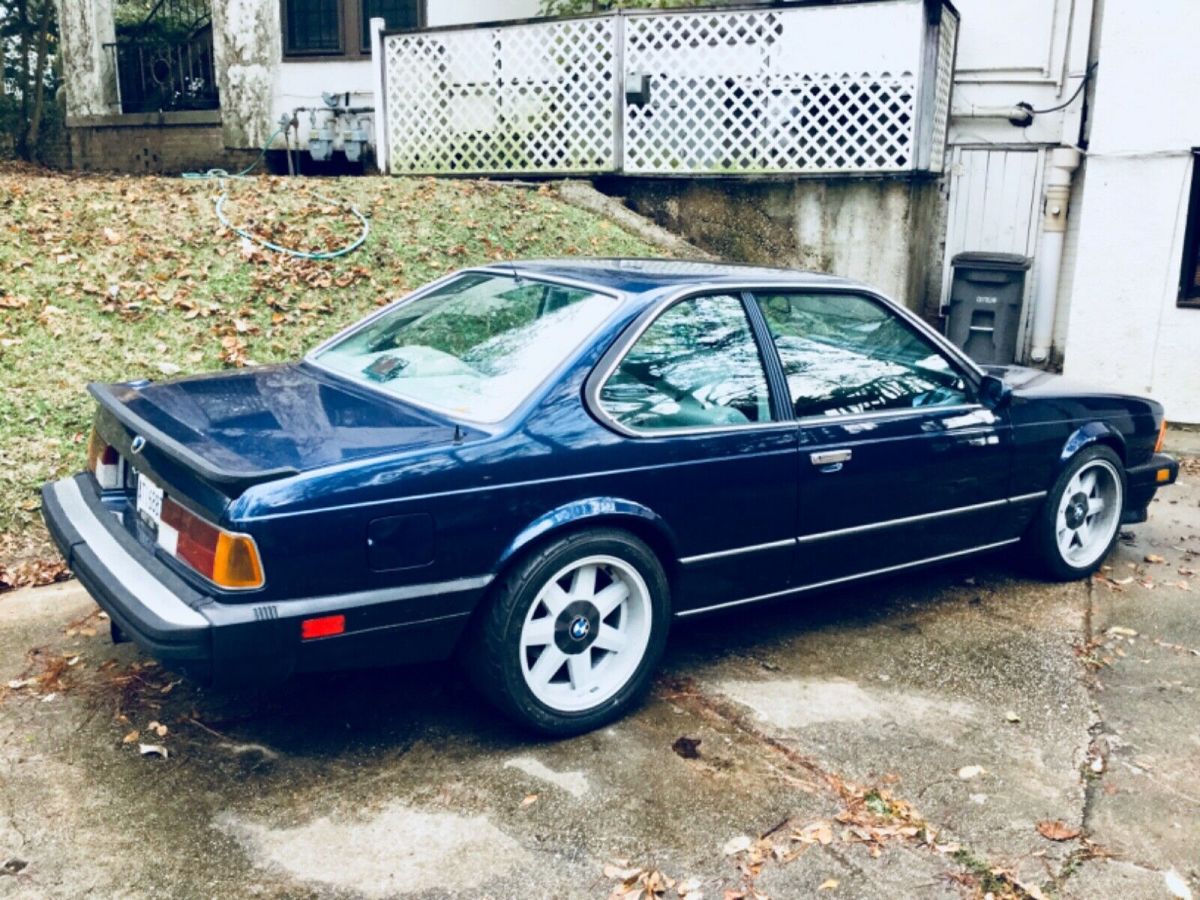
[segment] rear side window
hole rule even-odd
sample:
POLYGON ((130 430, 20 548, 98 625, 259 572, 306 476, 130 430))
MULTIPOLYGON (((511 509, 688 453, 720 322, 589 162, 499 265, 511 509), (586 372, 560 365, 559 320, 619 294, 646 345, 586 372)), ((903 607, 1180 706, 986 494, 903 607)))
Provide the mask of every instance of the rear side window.
POLYGON ((766 377, 759 351, 740 298, 729 295, 710 295, 683 300, 667 309, 644 331, 600 390, 599 403, 606 413, 621 424, 634 430, 699 429, 747 426, 772 421, 766 377))
POLYGON ((962 376, 930 341, 884 305, 864 296, 826 293, 758 294, 757 299, 779 352, 797 418, 861 413, 869 411, 957 405, 969 402, 968 388, 962 376))

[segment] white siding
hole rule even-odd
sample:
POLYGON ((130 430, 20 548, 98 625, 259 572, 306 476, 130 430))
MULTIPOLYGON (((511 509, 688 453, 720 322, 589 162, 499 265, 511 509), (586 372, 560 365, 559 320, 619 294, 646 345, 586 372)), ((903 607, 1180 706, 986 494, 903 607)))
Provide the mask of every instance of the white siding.
MULTIPOLYGON (((948 214, 942 297, 948 299, 952 274, 951 259, 960 252, 978 251, 1012 253, 1033 257, 1038 234, 1039 208, 1044 152, 1036 148, 1020 150, 957 147, 953 149, 948 173, 950 202, 948 214)), ((1033 282, 1032 269, 1026 276, 1025 304, 1018 341, 1018 355, 1024 346, 1024 324, 1030 310, 1028 302, 1033 282)))
POLYGON ((1200 309, 1176 307, 1192 165, 1189 148, 1200 145, 1200 109, 1195 102, 1195 87, 1200 81, 1200 54, 1195 53, 1194 38, 1200 27, 1200 7, 1192 0, 1157 0, 1152 4, 1130 0, 1106 0, 1100 45, 1103 62, 1097 84, 1093 125, 1082 204, 1072 214, 1082 216, 1072 287, 1065 364, 1065 372, 1112 389, 1149 393, 1165 404, 1169 420, 1200 424, 1200 309))

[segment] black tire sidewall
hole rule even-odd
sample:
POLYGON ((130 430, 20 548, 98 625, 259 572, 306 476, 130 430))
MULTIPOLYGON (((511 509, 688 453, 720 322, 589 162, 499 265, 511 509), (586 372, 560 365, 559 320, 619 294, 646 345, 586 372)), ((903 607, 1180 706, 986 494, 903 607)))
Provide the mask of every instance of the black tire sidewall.
POLYGON ((1094 563, 1082 567, 1073 565, 1064 558, 1058 546, 1056 533, 1058 510, 1063 493, 1071 479, 1083 466, 1100 458, 1111 464, 1117 474, 1121 495, 1122 509, 1127 495, 1127 484, 1123 463, 1115 451, 1105 445, 1091 445, 1077 452, 1063 469, 1048 493, 1037 520, 1035 531, 1035 548, 1038 562, 1044 573, 1055 579, 1064 581, 1082 579, 1098 571, 1118 540, 1121 530, 1119 518, 1117 526, 1107 546, 1094 563))
POLYGON ((568 535, 527 556, 506 579, 493 599, 483 650, 491 657, 489 669, 500 678, 498 702, 507 713, 535 731, 552 736, 567 736, 593 730, 621 716, 645 691, 666 645, 670 615, 670 589, 663 567, 652 550, 633 534, 614 529, 590 529, 568 535), (645 581, 650 596, 651 628, 648 646, 632 676, 616 694, 591 709, 577 712, 559 712, 538 701, 526 683, 520 663, 520 635, 528 609, 549 578, 575 561, 594 555, 614 556, 633 566, 645 581))

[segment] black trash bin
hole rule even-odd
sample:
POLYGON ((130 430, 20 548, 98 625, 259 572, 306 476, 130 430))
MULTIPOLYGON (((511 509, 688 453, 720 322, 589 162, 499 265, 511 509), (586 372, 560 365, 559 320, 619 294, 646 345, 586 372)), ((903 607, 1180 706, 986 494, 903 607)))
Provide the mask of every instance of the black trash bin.
POLYGON ((953 272, 946 336, 980 364, 1009 364, 1015 360, 1018 328, 1023 304, 1025 279, 1032 260, 1022 255, 990 252, 965 252, 955 255, 951 261, 953 272))

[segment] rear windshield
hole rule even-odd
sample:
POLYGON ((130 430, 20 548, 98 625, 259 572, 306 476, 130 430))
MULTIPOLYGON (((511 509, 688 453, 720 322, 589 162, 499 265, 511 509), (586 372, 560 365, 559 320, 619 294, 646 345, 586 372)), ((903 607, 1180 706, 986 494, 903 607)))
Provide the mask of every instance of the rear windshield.
POLYGON ((494 423, 506 417, 616 309, 616 298, 584 289, 504 275, 473 273, 462 276, 415 300, 400 305, 313 355, 312 360, 325 368, 400 397, 472 421, 494 423))

